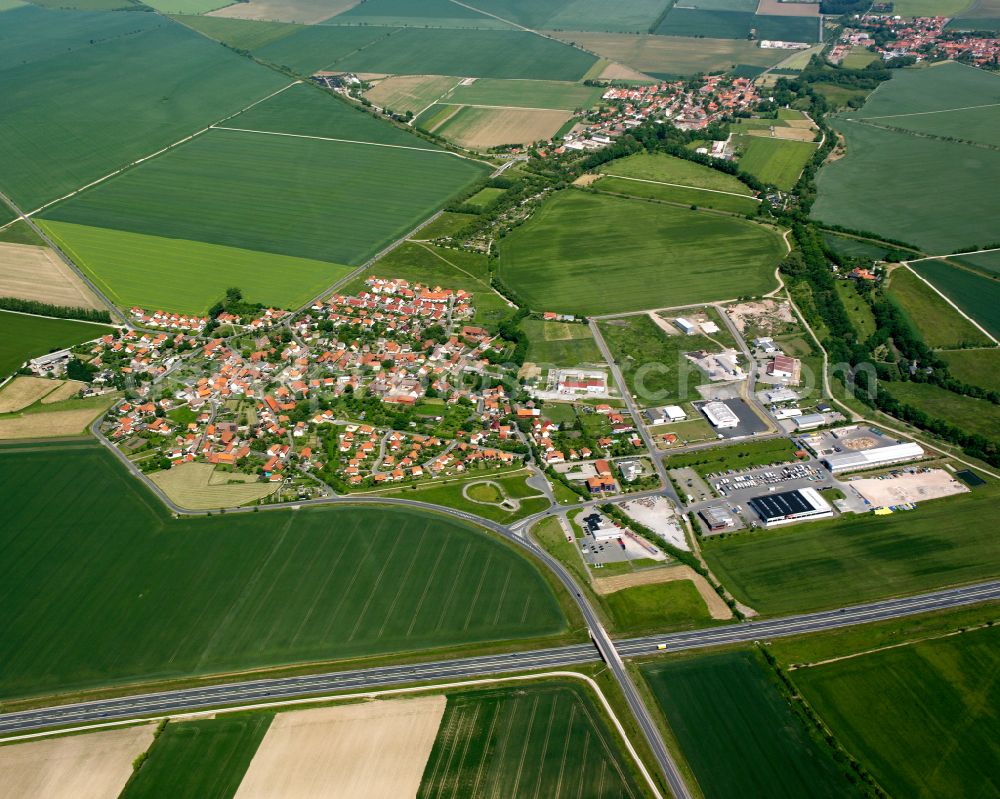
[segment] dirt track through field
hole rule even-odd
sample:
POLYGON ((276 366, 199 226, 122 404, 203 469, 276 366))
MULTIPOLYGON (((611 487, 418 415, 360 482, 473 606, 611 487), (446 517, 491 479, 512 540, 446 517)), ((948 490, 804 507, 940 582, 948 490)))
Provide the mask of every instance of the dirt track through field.
POLYGON ((31 245, 8 243, 0 243, 0 296, 13 297, 64 306, 97 309, 103 307, 85 285, 49 248, 31 245))
POLYGON ((686 565, 679 565, 667 568, 650 569, 607 577, 593 578, 593 589, 599 594, 605 595, 636 586, 656 584, 681 580, 690 580, 694 585, 705 602, 712 619, 732 619, 732 611, 710 585, 705 578, 686 565))
POLYGON ((325 797, 354 797, 368 799, 402 799, 416 796, 447 703, 444 695, 413 699, 365 702, 358 704, 281 713, 276 716, 264 738, 236 794, 236 799, 321 799, 325 797))
POLYGON ((1 795, 18 799, 116 799, 132 773, 132 761, 152 744, 154 729, 153 724, 145 724, 137 727, 50 739, 0 747, 0 773, 2 780, 1 795))

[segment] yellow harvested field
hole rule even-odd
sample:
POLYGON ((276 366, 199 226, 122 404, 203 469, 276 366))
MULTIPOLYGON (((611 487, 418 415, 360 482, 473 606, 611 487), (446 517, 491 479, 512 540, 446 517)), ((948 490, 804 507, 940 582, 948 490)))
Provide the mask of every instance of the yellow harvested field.
POLYGON ((48 247, 9 243, 0 243, 0 296, 13 297, 64 306, 99 309, 103 307, 79 277, 48 247))
POLYGON ((482 149, 505 144, 524 144, 552 138, 572 115, 568 111, 465 106, 458 113, 452 116, 433 132, 470 149, 482 149))
POLYGON ((29 742, 0 747, 0 774, 2 778, 2 795, 19 799, 115 799, 121 792, 132 773, 132 761, 152 745, 155 726, 150 723, 140 726, 29 742))
POLYGON ((56 390, 45 396, 42 400, 42 405, 51 404, 65 400, 70 399, 79 393, 79 391, 86 385, 78 381, 68 380, 63 382, 56 390))
POLYGON ((423 698, 368 702, 343 706, 280 713, 275 716, 236 794, 236 799, 271 799, 278 796, 294 798, 355 797, 367 799, 403 799, 417 795, 446 705, 444 695, 423 698))
POLYGON ((780 0, 759 0, 757 14, 764 15, 807 17, 817 17, 819 14, 819 3, 789 2, 780 2, 780 0))
POLYGON ((458 78, 437 76, 392 76, 381 81, 367 93, 366 97, 379 106, 398 112, 412 111, 416 115, 457 85, 458 78))
POLYGON ((81 435, 92 421, 105 410, 113 401, 113 397, 105 405, 96 407, 92 405, 81 409, 33 413, 11 418, 0 419, 0 440, 26 439, 81 435))
POLYGON ((319 23, 356 6, 361 0, 249 0, 249 2, 238 2, 223 8, 210 12, 205 16, 212 16, 239 19, 290 22, 309 24, 319 23))
POLYGON ((0 392, 0 413, 11 413, 28 407, 60 387, 63 381, 27 376, 18 376, 6 385, 0 392))
POLYGON ((256 476, 239 473, 218 472, 212 463, 185 463, 175 465, 171 469, 150 474, 150 479, 158 486, 179 506, 193 510, 240 506, 270 495, 277 489, 277 485, 258 481, 256 476))
POLYGON ((614 80, 625 80, 648 81, 652 79, 643 73, 626 65, 615 62, 611 62, 604 68, 599 76, 601 79, 614 80))
POLYGON ((683 580, 691 581, 703 599, 712 618, 719 620, 732 618, 732 611, 704 577, 685 564, 671 567, 649 569, 607 577, 593 578, 592 583, 595 591, 603 595, 637 586, 655 584, 683 580))

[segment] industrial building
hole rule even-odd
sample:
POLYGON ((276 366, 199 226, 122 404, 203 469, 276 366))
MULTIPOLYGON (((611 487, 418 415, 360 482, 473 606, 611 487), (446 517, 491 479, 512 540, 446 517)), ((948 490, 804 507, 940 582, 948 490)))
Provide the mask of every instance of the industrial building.
POLYGON ((675 324, 687 335, 694 335, 698 330, 698 326, 685 318, 679 317, 674 320, 675 324))
POLYGON ((617 538, 622 534, 621 530, 612 523, 611 521, 600 514, 595 512, 583 518, 587 531, 597 541, 604 541, 617 538))
POLYGON ((724 402, 718 401, 708 402, 701 406, 701 410, 712 425, 718 429, 730 429, 739 426, 739 418, 724 402))
POLYGON ((674 405, 669 405, 658 408, 651 409, 645 413, 651 424, 662 424, 679 421, 686 419, 687 414, 680 406, 674 405))
POLYGON ((766 528, 799 521, 833 517, 832 506, 813 488, 807 487, 802 489, 772 494, 766 494, 749 500, 747 504, 755 511, 766 528))
POLYGON ((729 511, 724 506, 710 506, 701 510, 699 514, 707 526, 710 531, 715 532, 721 531, 735 526, 735 520, 729 511))
POLYGON ((822 426, 826 423, 826 419, 821 413, 811 413, 809 414, 804 414, 794 419, 794 423, 796 431, 803 431, 812 430, 822 426))
POLYGON ((905 442, 868 449, 842 452, 828 455, 823 458, 823 462, 832 473, 873 468, 919 459, 925 457, 925 452, 922 447, 914 442, 905 442))

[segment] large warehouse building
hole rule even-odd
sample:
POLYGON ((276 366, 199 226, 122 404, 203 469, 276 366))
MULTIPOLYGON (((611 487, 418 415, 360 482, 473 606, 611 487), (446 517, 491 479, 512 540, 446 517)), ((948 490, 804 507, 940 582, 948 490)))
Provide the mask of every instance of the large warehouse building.
POLYGON ((914 442, 906 442, 863 450, 842 452, 828 455, 823 458, 823 462, 832 473, 872 468, 924 458, 925 452, 922 447, 914 442))
POLYGON ((702 411, 712 425, 718 429, 728 429, 737 427, 739 423, 739 418, 726 404, 720 401, 712 401, 704 404, 701 408, 702 411))
POLYGON ((808 487, 780 493, 763 495, 749 500, 748 504, 757 514, 766 528, 799 521, 832 517, 833 513, 831 506, 814 488, 808 487))

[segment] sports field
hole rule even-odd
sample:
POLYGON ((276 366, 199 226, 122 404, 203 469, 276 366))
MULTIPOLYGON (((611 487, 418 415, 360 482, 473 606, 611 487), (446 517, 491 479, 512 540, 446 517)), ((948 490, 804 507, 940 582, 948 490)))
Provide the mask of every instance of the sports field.
POLYGON ((779 235, 752 222, 653 203, 568 190, 553 196, 531 219, 505 238, 500 246, 499 273, 534 309, 581 314, 600 314, 724 299, 773 289, 773 269, 786 250, 779 235), (608 290, 593 290, 602 283, 608 290))
POLYGON ((418 796, 427 799, 444 796, 534 796, 561 799, 580 796, 611 797, 638 797, 643 795, 632 775, 631 764, 625 762, 619 740, 614 736, 587 690, 572 681, 558 681, 449 694, 445 714, 427 766, 418 796))
POLYGON ((992 482, 971 493, 925 502, 913 510, 879 517, 869 514, 795 525, 774 531, 748 533, 722 541, 708 541, 703 545, 704 557, 718 578, 739 599, 764 614, 773 615, 821 609, 897 595, 904 595, 996 577, 1000 569, 1000 557, 990 525, 980 524, 984 514, 990 514, 999 492, 992 482))
POLYGON ((320 293, 350 271, 350 267, 322 261, 175 238, 169 238, 55 221, 38 220, 46 232, 102 290, 118 306, 203 314, 224 296, 228 287, 240 287, 248 301, 285 308, 296 308, 320 293))
POLYGON ((965 345, 987 346, 991 343, 986 336, 945 301, 929 286, 908 269, 902 267, 893 270, 889 278, 887 292, 903 311, 906 317, 930 347, 959 347, 965 345))
POLYGON ((148 751, 148 757, 120 795, 120 799, 156 799, 160 797, 200 797, 204 799, 225 799, 234 795, 273 718, 271 712, 234 715, 224 715, 217 718, 168 723, 148 751))
POLYGON ((127 12, 65 13, 28 6, 5 13, 4 28, 11 36, 0 41, 0 73, 0 96, 4 96, 4 123, 0 131, 0 187, 29 211, 168 145, 244 107, 289 83, 288 79, 216 45, 197 34, 158 15, 127 12))
POLYGON ((45 318, 4 311, 0 311, 0 379, 14 371, 26 360, 89 340, 97 338, 111 331, 109 327, 70 320, 45 318))
POLYGON ((937 418, 945 420, 970 433, 976 433, 996 439, 1000 439, 1000 406, 995 405, 985 399, 958 395, 932 384, 910 382, 883 384, 889 394, 901 402, 912 405, 937 418))
POLYGON ((831 797, 859 796, 823 745, 815 740, 799 716, 794 714, 757 653, 745 650, 647 664, 641 669, 705 797, 831 797))
POLYGON ((974 350, 957 350, 939 354, 945 360, 952 376, 967 383, 995 391, 1000 391, 1000 349, 995 348, 987 350, 980 349, 974 350))
POLYGON ((791 672, 792 679, 849 751, 864 761, 884 789, 894 796, 985 796, 997 793, 1000 768, 1000 722, 996 710, 1000 701, 1000 687, 996 679, 1000 663, 1000 631, 993 627, 881 650, 791 672))
POLYGON ((7 522, 0 531, 0 581, 7 647, 2 693, 7 697, 315 661, 559 634, 567 625, 557 599, 536 566, 504 544, 448 517, 389 507, 280 510, 234 516, 175 520, 101 446, 0 448, 0 483, 7 522), (60 530, 58 540, 36 531, 60 530), (63 524, 71 511, 74 524, 63 524))
POLYGON ((996 338, 1000 338, 1000 275, 989 275, 956 266, 941 260, 930 260, 912 264, 915 271, 930 282, 996 338))
POLYGON ((787 191, 793 188, 806 164, 816 151, 816 144, 810 141, 805 142, 755 136, 742 136, 739 140, 739 147, 743 151, 738 163, 741 169, 753 175, 763 182, 787 191))

